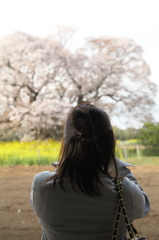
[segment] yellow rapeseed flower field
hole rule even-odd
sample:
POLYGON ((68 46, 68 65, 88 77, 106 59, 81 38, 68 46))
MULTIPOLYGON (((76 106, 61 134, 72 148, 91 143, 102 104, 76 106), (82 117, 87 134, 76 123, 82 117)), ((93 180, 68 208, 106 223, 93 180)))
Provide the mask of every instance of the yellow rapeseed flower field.
MULTIPOLYGON (((24 165, 29 165, 40 164, 38 165, 50 164, 53 162, 58 160, 59 151, 60 151, 61 142, 59 142, 52 140, 45 140, 47 141, 43 141, 21 142, 0 142, 0 165, 19 165, 17 164, 24 165)), ((154 165, 158 165, 159 163, 159 157, 153 156, 155 157, 152 157, 142 156, 142 151, 140 157, 136 157, 136 149, 128 149, 127 152, 127 157, 125 157, 124 152, 122 147, 121 149, 121 145, 131 145, 138 142, 135 138, 134 140, 128 140, 124 142, 124 143, 118 140, 116 143, 116 157, 124 161, 131 163, 135 165, 154 165)))
POLYGON ((48 164, 53 162, 57 160, 60 149, 61 142, 59 142, 52 140, 48 140, 46 141, 42 141, 22 142, 0 142, 0 165, 15 165, 20 164, 24 165, 43 164, 48 164))

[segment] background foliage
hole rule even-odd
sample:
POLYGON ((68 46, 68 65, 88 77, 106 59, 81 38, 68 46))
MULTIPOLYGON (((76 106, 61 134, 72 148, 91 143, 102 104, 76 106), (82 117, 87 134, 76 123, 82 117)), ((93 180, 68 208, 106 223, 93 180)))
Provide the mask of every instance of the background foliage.
POLYGON ((159 156, 159 123, 154 124, 152 123, 145 123, 143 127, 140 130, 138 135, 141 140, 141 142, 146 148, 144 150, 144 155, 153 156, 159 156))
POLYGON ((113 128, 116 140, 122 140, 122 141, 130 139, 137 139, 139 135, 139 129, 133 128, 128 128, 124 130, 122 129, 117 128, 119 127, 114 126, 113 128))

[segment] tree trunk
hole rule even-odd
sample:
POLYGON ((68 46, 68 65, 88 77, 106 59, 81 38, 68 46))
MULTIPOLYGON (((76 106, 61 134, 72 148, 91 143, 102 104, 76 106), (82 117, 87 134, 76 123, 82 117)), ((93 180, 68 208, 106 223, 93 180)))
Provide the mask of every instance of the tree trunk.
POLYGON ((79 96, 78 97, 78 102, 77 103, 79 104, 83 102, 83 96, 81 95, 79 96))

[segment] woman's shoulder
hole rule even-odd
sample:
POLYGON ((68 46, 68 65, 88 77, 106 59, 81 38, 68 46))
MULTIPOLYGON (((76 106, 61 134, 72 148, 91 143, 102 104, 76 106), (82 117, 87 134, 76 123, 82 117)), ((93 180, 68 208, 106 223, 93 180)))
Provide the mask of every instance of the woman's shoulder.
POLYGON ((54 175, 55 175, 55 172, 46 171, 42 171, 44 172, 41 172, 37 174, 34 176, 34 181, 33 179, 34 184, 39 185, 40 183, 40 186, 42 182, 43 183, 48 179, 54 175))
POLYGON ((35 175, 34 178, 38 179, 41 178, 48 176, 54 175, 53 174, 53 172, 48 171, 44 171, 42 172, 41 172, 35 175))
POLYGON ((124 168, 128 166, 133 166, 133 167, 135 166, 131 164, 123 161, 117 158, 116 159, 117 167, 120 168, 124 168))
MULTIPOLYGON (((121 159, 116 158, 116 163, 118 171, 118 177, 120 177, 128 174, 130 171, 127 167, 131 167, 130 166, 134 167, 135 166, 131 164, 120 160, 121 159)), ((115 166, 113 162, 112 162, 109 167, 109 172, 110 174, 114 172, 115 170, 115 166)))

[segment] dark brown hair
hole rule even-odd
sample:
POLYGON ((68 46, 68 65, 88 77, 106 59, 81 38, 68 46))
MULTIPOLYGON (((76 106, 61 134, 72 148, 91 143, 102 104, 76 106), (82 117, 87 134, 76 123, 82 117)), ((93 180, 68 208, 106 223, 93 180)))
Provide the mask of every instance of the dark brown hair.
POLYGON ((100 190, 99 192, 98 184, 103 184, 100 178, 99 173, 101 171, 106 175, 110 177, 108 170, 109 165, 113 161, 116 171, 116 179, 117 177, 117 167, 114 153, 115 151, 115 143, 113 131, 109 118, 105 111, 92 105, 88 103, 83 103, 85 104, 80 104, 72 109, 69 112, 64 123, 64 128, 63 137, 60 154, 60 161, 57 167, 57 171, 55 175, 47 180, 54 179, 53 186, 55 187, 57 180, 64 191, 64 178, 68 175, 72 187, 76 191, 75 184, 85 195, 96 196, 101 195, 100 190))

